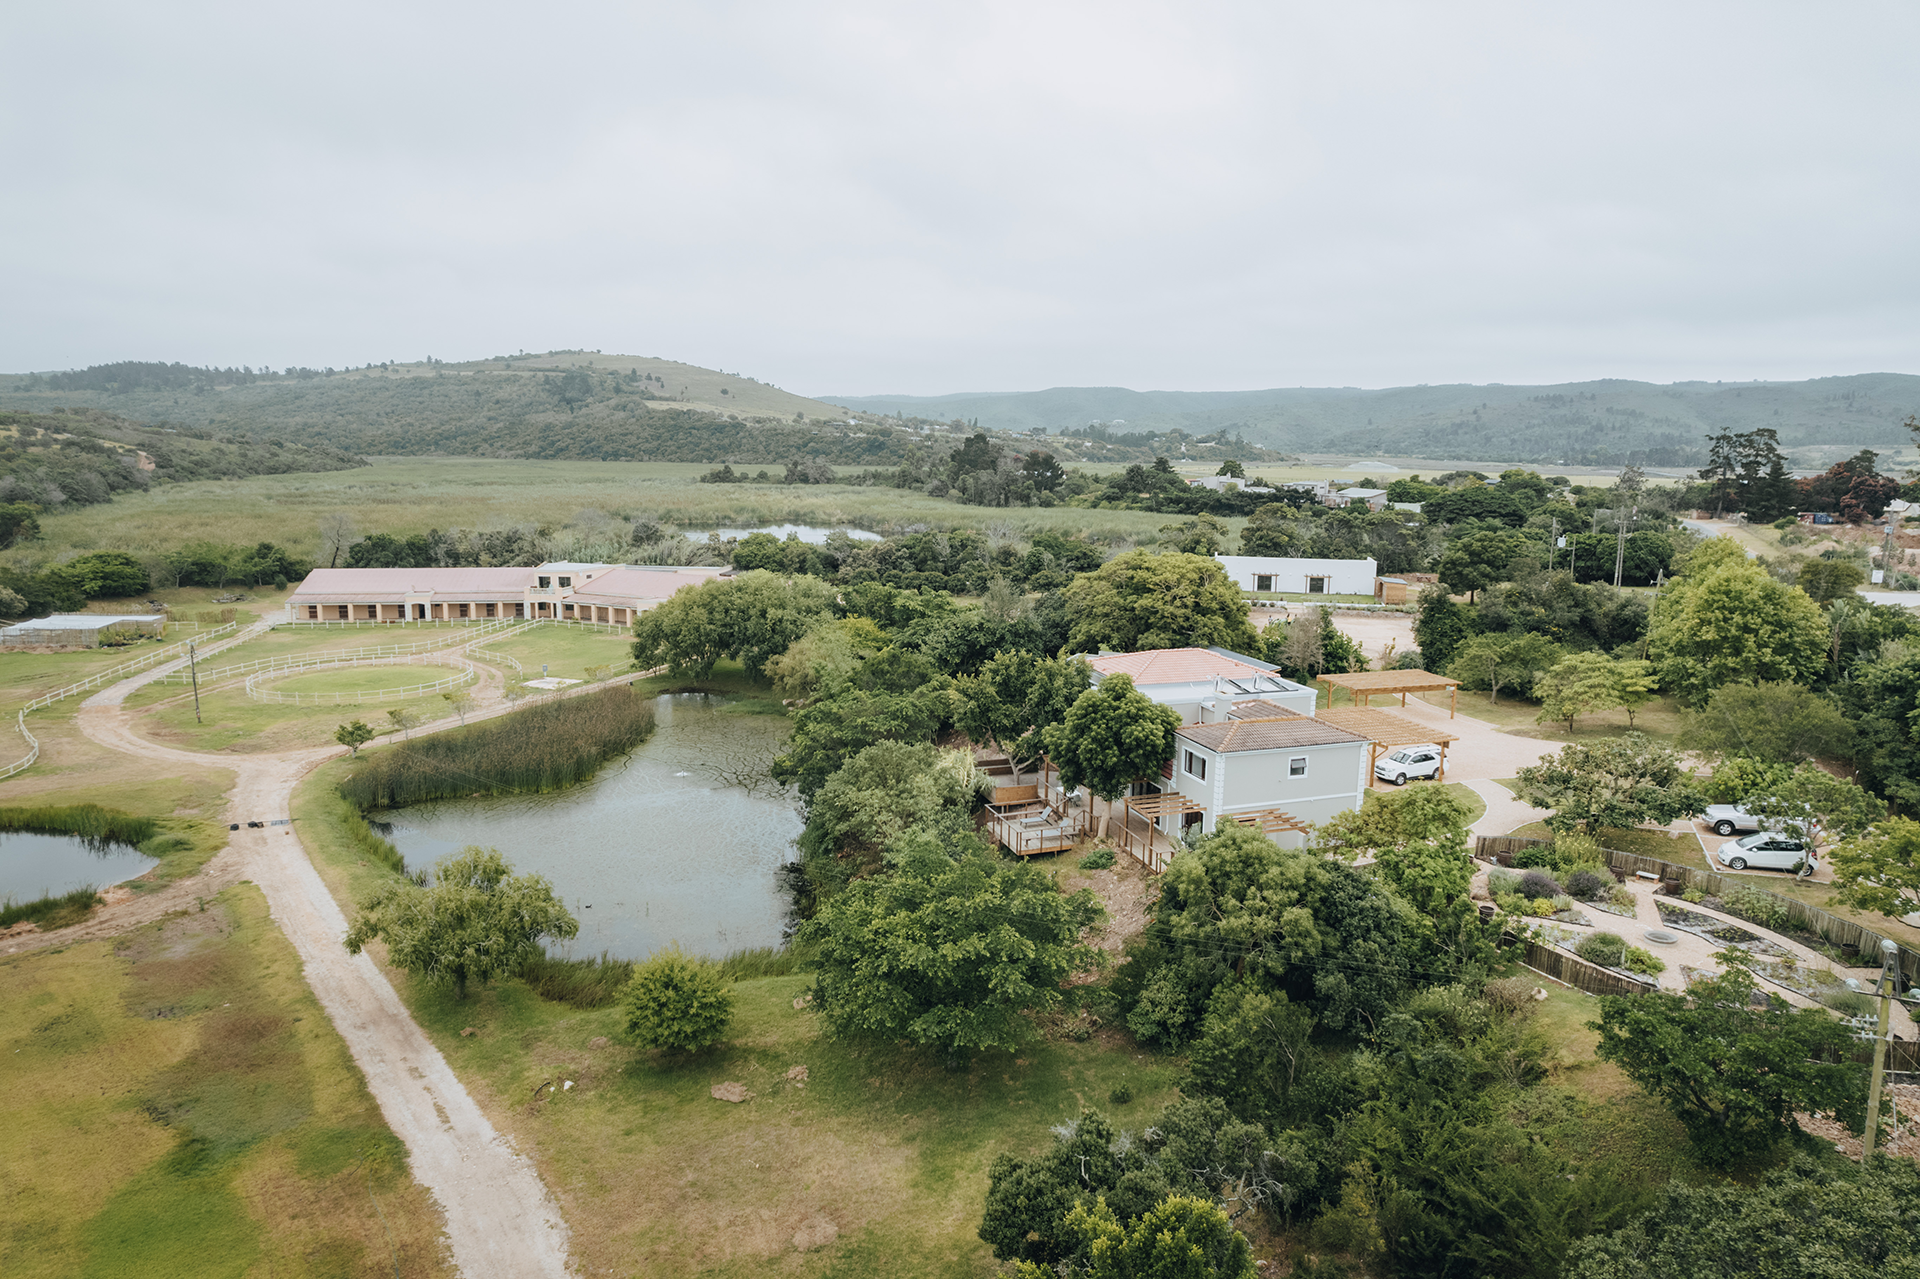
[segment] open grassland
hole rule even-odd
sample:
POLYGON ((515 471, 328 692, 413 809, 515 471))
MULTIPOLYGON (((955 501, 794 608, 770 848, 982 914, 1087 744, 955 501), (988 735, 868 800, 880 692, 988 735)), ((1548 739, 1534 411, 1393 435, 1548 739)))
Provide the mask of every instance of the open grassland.
POLYGON ((485 664, 488 653, 501 653, 518 660, 523 670, 517 675, 509 667, 501 666, 510 681, 516 682, 541 678, 544 664, 549 677, 586 680, 589 667, 607 666, 618 672, 631 666, 632 633, 625 630, 602 630, 584 626, 555 623, 538 625, 480 645, 485 651, 472 659, 485 664))
POLYGON ((262 691, 270 690, 277 693, 331 696, 397 690, 434 682, 460 674, 455 666, 415 661, 381 666, 357 666, 262 678, 255 686, 262 691))
POLYGON ((208 901, 203 912, 176 915, 120 938, 16 957, 0 963, 0 1085, 8 1099, 8 1158, 0 1163, 0 1272, 12 1276, 173 1276, 445 1274, 436 1208, 407 1173, 404 1149, 384 1123, 347 1051, 302 981, 297 956, 272 923, 259 890, 241 884, 208 901))
POLYGON ((1052 531, 1124 538, 1151 537, 1174 517, 1151 513, 1070 508, 991 508, 967 506, 911 491, 837 485, 700 484, 696 480, 710 467, 696 464, 380 458, 371 467, 343 472, 270 476, 158 486, 147 493, 118 496, 112 503, 42 517, 43 540, 34 549, 42 557, 97 548, 159 553, 199 540, 233 543, 275 542, 311 557, 319 553, 318 521, 327 514, 347 513, 362 535, 380 532, 406 536, 436 528, 492 528, 526 524, 563 526, 588 507, 616 516, 649 518, 692 530, 783 523, 860 527, 882 532, 926 525, 1001 528, 1016 536, 1052 531))
MULTIPOLYGON (((450 710, 439 694, 367 705, 300 706, 256 701, 246 695, 243 682, 237 680, 216 691, 201 691, 198 721, 191 692, 177 692, 171 699, 154 704, 136 721, 139 732, 152 741, 193 751, 246 753, 274 751, 328 744, 341 724, 359 718, 381 732, 391 728, 387 713, 395 708, 411 711, 419 722, 444 718, 450 710)), ((342 688, 376 688, 372 680, 403 671, 402 684, 423 684, 454 673, 451 669, 427 665, 386 668, 361 668, 325 673, 342 688)))
MULTIPOLYGON (((100 745, 85 736, 72 720, 79 698, 30 715, 30 728, 42 746, 38 761, 26 771, 0 783, 0 804, 51 804, 94 803, 141 812, 218 818, 223 809, 223 799, 234 783, 229 770, 130 756, 100 745)), ((10 760, 24 754, 26 748, 9 721, 0 724, 0 739, 8 743, 4 753, 10 760)), ((190 701, 186 720, 192 721, 190 701)))
MULTIPOLYGON (((1620 736, 1630 730, 1625 710, 1615 710, 1578 717, 1570 733, 1564 721, 1537 722, 1541 704, 1503 692, 1496 703, 1488 693, 1461 689, 1458 694, 1457 711, 1518 736, 1558 742, 1581 742, 1620 736)), ((1673 744, 1681 725, 1684 711, 1672 697, 1662 695, 1635 709, 1632 730, 1669 745, 1673 744)), ((1446 692, 1414 695, 1443 710, 1449 705, 1446 692)), ((1386 710, 1385 701, 1376 704, 1386 710)))

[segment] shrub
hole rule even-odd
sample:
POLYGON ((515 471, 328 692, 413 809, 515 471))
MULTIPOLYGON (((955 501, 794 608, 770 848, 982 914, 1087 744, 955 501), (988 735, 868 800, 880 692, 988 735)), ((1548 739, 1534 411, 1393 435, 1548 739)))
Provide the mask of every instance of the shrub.
POLYGON ((1547 899, 1556 913, 1573 910, 1576 904, 1575 899, 1568 895, 1563 894, 1547 899))
POLYGON ((1109 848, 1097 848, 1084 856, 1078 863, 1079 869, 1090 870, 1104 869, 1111 868, 1115 863, 1115 852, 1109 848))
POLYGON ((1129 1104, 1133 1099, 1133 1092, 1129 1086, 1123 1084, 1111 1089, 1109 1099, 1112 1104, 1121 1105, 1129 1104))
POLYGON ((1563 894, 1564 890, 1561 884, 1550 875, 1538 870, 1530 870, 1521 877, 1519 890, 1522 895, 1531 899, 1549 898, 1563 894))
POLYGON ((1707 895, 1702 889, 1695 887, 1688 887, 1681 894, 1682 900, 1692 904, 1697 904, 1703 902, 1707 895))
POLYGON ((1609 904, 1619 909, 1632 910, 1636 908, 1637 900, 1634 894, 1623 885, 1615 884, 1606 891, 1609 904))
POLYGON ((1728 912, 1772 930, 1779 930, 1788 923, 1788 907, 1784 901, 1764 891, 1742 885, 1736 885, 1723 894, 1722 899, 1725 908, 1728 912))
POLYGON ((732 984, 714 962, 685 954, 676 943, 637 966, 622 996, 626 1015, 626 1030, 640 1046, 690 1054, 718 1043, 730 1021, 733 1007, 732 984))
POLYGON ((1554 848, 1551 844, 1530 845, 1520 850, 1514 857, 1514 866, 1519 869, 1536 869, 1555 870, 1559 864, 1554 848))
POLYGON ((1623 938, 1617 934, 1602 932, 1583 939, 1575 949, 1575 953, 1588 962, 1607 967, 1619 967, 1626 960, 1628 948, 1623 938))
POLYGON ((1489 895, 1496 899, 1507 894, 1518 893, 1521 879, 1520 872, 1498 867, 1489 870, 1487 883, 1489 895))
POLYGON ((1559 867, 1563 869, 1578 865, 1605 867, 1607 858, 1597 841, 1588 835, 1575 832, 1556 834, 1553 843, 1554 853, 1559 867))
POLYGON ((1552 900, 1548 898, 1531 899, 1527 905, 1527 912, 1530 916, 1542 918, 1549 918, 1557 912, 1552 900))
POLYGON ((1495 899, 1496 904, 1503 911, 1511 915, 1519 916, 1528 914, 1528 900, 1516 892, 1498 895, 1495 899))
POLYGON ((1535 983, 1527 979, 1519 977, 1509 977, 1488 982, 1481 993, 1486 1002, 1502 1014, 1510 1017, 1530 1013, 1538 1002, 1534 999, 1535 983))
POLYGON ((1591 870, 1583 868, 1567 876, 1565 883, 1566 892, 1576 900, 1591 901, 1599 897, 1609 882, 1591 870))
POLYGON ((1625 947, 1622 966, 1631 972, 1644 975, 1656 975, 1667 970, 1664 962, 1645 949, 1629 945, 1625 947))

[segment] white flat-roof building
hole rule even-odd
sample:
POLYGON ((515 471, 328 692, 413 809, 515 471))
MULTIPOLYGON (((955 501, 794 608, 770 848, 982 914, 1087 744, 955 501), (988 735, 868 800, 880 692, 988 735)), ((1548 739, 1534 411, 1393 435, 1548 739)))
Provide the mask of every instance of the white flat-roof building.
POLYGON ((1377 566, 1375 559, 1332 559, 1221 555, 1215 557, 1224 567, 1228 576, 1242 591, 1337 595, 1372 595, 1377 566))
POLYGON ((1315 690, 1281 677, 1273 665, 1245 655, 1218 648, 1189 647, 1129 653, 1106 653, 1088 658, 1095 685, 1111 674, 1128 674, 1137 689, 1152 701, 1174 708, 1188 724, 1224 719, 1231 706, 1238 702, 1256 701, 1311 717, 1318 699, 1315 690))
POLYGON ((295 620, 399 622, 413 620, 477 620, 513 618, 590 621, 627 626, 639 614, 662 603, 682 587, 732 575, 732 568, 703 566, 640 566, 554 562, 532 567, 397 568, 314 569, 292 592, 288 602, 295 620))

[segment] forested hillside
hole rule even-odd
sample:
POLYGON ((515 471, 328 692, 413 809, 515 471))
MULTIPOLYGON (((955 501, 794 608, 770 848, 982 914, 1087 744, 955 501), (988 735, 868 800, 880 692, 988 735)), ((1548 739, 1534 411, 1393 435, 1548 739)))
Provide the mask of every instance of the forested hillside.
POLYGON ((215 436, 206 430, 146 427, 111 413, 93 410, 40 414, 0 410, 0 503, 31 503, 43 509, 109 501, 115 492, 142 490, 157 482, 239 478, 256 475, 340 470, 365 465, 361 458, 334 448, 288 445, 284 441, 215 436))
POLYGON ((1796 382, 1655 384, 1613 379, 1555 386, 1451 385, 1379 389, 1303 388, 1232 392, 1139 392, 1118 388, 1058 388, 1028 393, 960 394, 936 397, 868 396, 837 400, 859 410, 978 420, 983 427, 1014 431, 1084 429, 1095 423, 1110 431, 1237 432, 1260 444, 1287 451, 1393 455, 1554 464, 1698 467, 1707 461, 1706 435, 1774 428, 1798 466, 1823 466, 1862 447, 1885 449, 1907 442, 1901 423, 1920 410, 1920 377, 1901 374, 1867 374, 1796 382))
MULTIPOLYGON (((744 376, 657 359, 586 352, 563 352, 451 364, 436 359, 413 365, 381 364, 351 370, 296 368, 279 371, 125 362, 75 371, 0 377, 0 410, 104 409, 162 427, 378 455, 443 455, 570 460, 709 462, 771 466, 802 460, 837 465, 899 465, 917 440, 942 452, 958 443, 953 421, 890 417, 812 401, 744 376)), ((1182 437, 1111 441, 1086 450, 1093 461, 1143 461, 1190 442, 1182 437)), ((1234 454, 1247 462, 1274 461, 1276 454, 1249 446, 1234 454)))

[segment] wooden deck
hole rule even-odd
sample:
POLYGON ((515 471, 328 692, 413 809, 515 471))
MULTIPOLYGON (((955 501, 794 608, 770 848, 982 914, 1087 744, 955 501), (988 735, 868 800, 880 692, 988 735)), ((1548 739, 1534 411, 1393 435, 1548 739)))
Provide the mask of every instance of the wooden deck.
POLYGON ((1008 851, 1022 857, 1059 853, 1073 848, 1085 834, 1086 814, 1076 811, 1062 812, 1043 803, 1027 802, 1004 805, 988 805, 986 826, 990 837, 1008 851))

